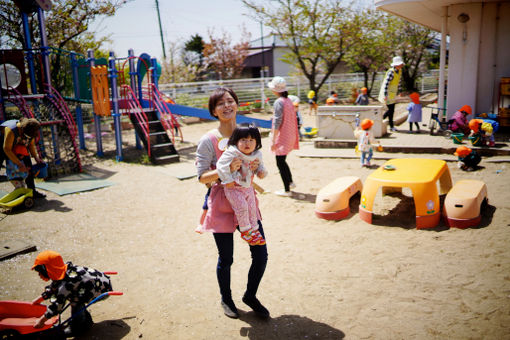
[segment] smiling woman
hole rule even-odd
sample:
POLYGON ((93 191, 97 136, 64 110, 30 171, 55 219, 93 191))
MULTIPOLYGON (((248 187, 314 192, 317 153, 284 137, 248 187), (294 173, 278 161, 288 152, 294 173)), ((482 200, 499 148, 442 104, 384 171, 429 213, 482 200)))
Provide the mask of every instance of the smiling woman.
MULTIPOLYGON (((219 179, 219 174, 216 168, 218 162, 228 144, 221 141, 230 139, 236 127, 236 116, 239 103, 238 98, 234 91, 228 88, 217 88, 209 98, 209 111, 211 115, 219 120, 219 127, 208 132, 199 141, 196 153, 196 161, 198 180, 209 188, 205 198, 203 219, 200 231, 212 232, 215 240, 219 256, 216 271, 221 297, 221 304, 225 315, 232 318, 240 317, 232 297, 230 286, 230 273, 233 260, 233 233, 239 228, 238 223, 231 205, 225 195, 225 189, 219 179)), ((256 297, 257 290, 265 270, 267 262, 267 251, 260 213, 258 207, 258 202, 255 198, 256 214, 255 222, 258 227, 257 234, 250 240, 257 239, 249 244, 251 255, 251 266, 249 271, 247 288, 242 299, 256 314, 262 317, 269 317, 269 312, 259 301, 256 297)), ((240 169, 242 165, 241 157, 234 157, 226 167, 228 172, 232 173, 240 169)), ((260 160, 254 160, 249 166, 250 170, 254 172, 259 168, 260 160)))

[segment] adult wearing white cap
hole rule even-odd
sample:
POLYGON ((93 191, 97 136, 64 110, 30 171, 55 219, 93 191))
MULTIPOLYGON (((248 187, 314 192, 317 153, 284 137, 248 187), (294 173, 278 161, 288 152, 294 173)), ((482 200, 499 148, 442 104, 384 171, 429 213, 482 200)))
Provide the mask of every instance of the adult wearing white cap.
POLYGON ((276 154, 276 161, 284 186, 284 190, 275 191, 277 195, 290 197, 292 195, 290 189, 295 187, 290 169, 286 161, 287 156, 293 149, 299 149, 299 139, 296 115, 292 101, 288 97, 285 79, 281 77, 274 77, 268 84, 269 89, 278 97, 274 104, 274 114, 272 118, 271 141, 271 150, 276 154))
POLYGON ((391 131, 396 131, 393 120, 395 105, 395 97, 396 97, 404 63, 400 56, 395 56, 392 61, 391 66, 386 73, 383 82, 381 86, 379 95, 378 100, 382 103, 387 105, 388 110, 384 113, 383 118, 388 118, 389 123, 391 131))

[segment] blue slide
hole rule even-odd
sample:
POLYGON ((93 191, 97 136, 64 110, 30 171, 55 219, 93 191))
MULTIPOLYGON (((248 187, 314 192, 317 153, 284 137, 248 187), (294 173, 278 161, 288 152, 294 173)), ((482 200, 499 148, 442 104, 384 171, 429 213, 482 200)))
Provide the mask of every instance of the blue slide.
MULTIPOLYGON (((167 104, 170 110, 173 114, 196 117, 204 119, 213 120, 208 110, 195 108, 176 104, 167 104)), ((271 120, 266 120, 246 117, 242 115, 237 115, 237 120, 236 118, 237 123, 252 123, 261 128, 266 128, 271 129, 271 120)))

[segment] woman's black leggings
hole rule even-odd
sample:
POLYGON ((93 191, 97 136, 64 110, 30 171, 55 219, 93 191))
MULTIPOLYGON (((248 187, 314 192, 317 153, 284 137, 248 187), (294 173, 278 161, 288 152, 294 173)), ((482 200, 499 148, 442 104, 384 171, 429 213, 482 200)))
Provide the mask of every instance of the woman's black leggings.
MULTIPOLYGON (((234 233, 213 233, 219 254, 216 272, 221 295, 223 301, 227 301, 232 300, 230 285, 231 277, 231 267, 233 260, 234 243, 233 238, 234 233)), ((255 297, 261 280, 265 271, 268 257, 266 245, 249 245, 250 249, 252 260, 248 275, 247 289, 244 295, 247 297, 255 297)), ((265 237, 262 225, 260 221, 258 221, 260 232, 265 239, 265 237)))
POLYGON ((286 159, 287 155, 282 155, 280 156, 276 156, 276 162, 284 185, 285 191, 290 191, 290 185, 293 181, 292 179, 292 175, 289 167, 287 163, 286 164, 286 159))
POLYGON ((394 116, 395 104, 387 104, 387 106, 388 110, 384 113, 383 118, 383 119, 388 118, 389 122, 390 128, 393 128, 394 126, 393 118, 394 116))

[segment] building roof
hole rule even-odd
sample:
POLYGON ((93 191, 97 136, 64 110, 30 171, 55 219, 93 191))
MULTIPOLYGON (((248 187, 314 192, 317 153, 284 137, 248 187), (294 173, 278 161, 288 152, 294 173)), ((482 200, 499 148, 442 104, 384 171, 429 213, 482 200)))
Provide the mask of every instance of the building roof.
POLYGON ((269 47, 287 47, 287 46, 277 35, 273 34, 270 34, 260 38, 250 41, 250 49, 259 49, 262 47, 266 48, 269 47))
POLYGON ((441 25, 442 7, 445 6, 474 3, 487 2, 499 2, 502 0, 413 0, 374 0, 374 4, 377 8, 398 16, 410 21, 432 29, 437 31, 441 31, 441 25))

